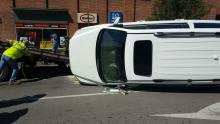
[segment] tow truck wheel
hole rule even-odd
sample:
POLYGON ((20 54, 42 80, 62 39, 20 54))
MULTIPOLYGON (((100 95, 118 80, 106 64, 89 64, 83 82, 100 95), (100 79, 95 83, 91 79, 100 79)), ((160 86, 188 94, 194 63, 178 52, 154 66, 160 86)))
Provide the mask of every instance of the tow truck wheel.
POLYGON ((8 65, 4 67, 4 68, 0 73, 0 82, 5 81, 9 78, 10 69, 8 65))

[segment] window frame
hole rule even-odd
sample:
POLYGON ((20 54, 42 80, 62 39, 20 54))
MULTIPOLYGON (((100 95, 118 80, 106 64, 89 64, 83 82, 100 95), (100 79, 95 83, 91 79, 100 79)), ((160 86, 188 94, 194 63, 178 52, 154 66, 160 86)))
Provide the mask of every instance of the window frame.
POLYGON ((195 24, 194 22, 194 27, 195 29, 206 28, 220 28, 220 23, 206 23, 200 22, 196 22, 195 24))
POLYGON ((127 36, 127 32, 119 30, 109 29, 102 29, 99 33, 96 44, 96 64, 99 76, 104 83, 118 83, 127 82, 127 79, 125 69, 125 58, 124 60, 125 56, 125 47, 127 36), (122 32, 125 33, 126 33, 125 38, 124 45, 123 43, 124 48, 123 46, 123 52, 122 50, 123 54, 122 59, 121 59, 123 64, 122 65, 121 70, 122 68, 122 72, 121 72, 123 76, 123 80, 122 78, 121 82, 115 81, 110 81, 105 78, 103 73, 103 69, 100 57, 101 57, 101 45, 103 37, 105 31, 109 31, 109 30, 122 32))
POLYGON ((160 29, 190 29, 190 28, 188 23, 154 23, 150 24, 143 24, 129 25, 125 25, 121 28, 129 29, 138 30, 145 30, 160 29))
MULTIPOLYGON (((134 42, 133 55, 133 66, 134 74, 139 76, 143 76, 150 77, 152 76, 152 72, 153 66, 152 68, 153 64, 153 44, 151 40, 138 40, 134 42), (146 52, 149 52, 150 51, 149 55, 148 53, 147 53, 143 55, 145 56, 148 57, 150 56, 150 60, 149 58, 145 58, 149 60, 143 61, 148 63, 147 64, 151 64, 149 66, 147 65, 144 63, 141 63, 146 65, 145 68, 146 69, 148 70, 146 71, 144 75, 143 73, 141 74, 139 73, 140 71, 137 72, 135 68, 137 68, 137 66, 135 66, 135 60, 138 60, 137 59, 137 58, 135 59, 136 56, 135 56, 136 54, 135 53, 136 47, 134 46, 138 43, 141 42, 146 42, 147 44, 148 46, 149 44, 147 43, 151 43, 150 44, 150 49, 148 49, 149 47, 147 46, 146 48, 146 52), (147 54, 147 56, 145 55, 147 54), (146 68, 150 68, 148 69, 146 68)), ((141 50, 141 48, 140 48, 140 47, 136 49, 139 50, 141 50)), ((143 57, 143 56, 141 57, 139 55, 139 58, 144 58, 143 57)), ((143 69, 145 67, 140 67, 143 69)), ((137 51, 139 52, 141 51, 137 51)))

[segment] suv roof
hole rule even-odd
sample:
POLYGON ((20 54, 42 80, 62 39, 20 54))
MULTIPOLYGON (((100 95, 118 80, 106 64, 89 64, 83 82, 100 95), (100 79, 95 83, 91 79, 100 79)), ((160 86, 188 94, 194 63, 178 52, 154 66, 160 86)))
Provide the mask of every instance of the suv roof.
POLYGON ((114 24, 109 26, 108 28, 116 29, 119 30, 123 30, 132 33, 136 33, 140 32, 144 33, 153 32, 220 32, 220 21, 212 20, 172 20, 170 21, 144 21, 132 22, 122 23, 114 25, 114 24))

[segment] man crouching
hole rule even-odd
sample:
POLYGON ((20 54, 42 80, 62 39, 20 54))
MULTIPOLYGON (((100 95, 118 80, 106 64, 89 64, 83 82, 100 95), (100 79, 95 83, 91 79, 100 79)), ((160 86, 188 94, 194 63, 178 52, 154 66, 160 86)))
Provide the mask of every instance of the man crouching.
POLYGON ((9 81, 9 85, 10 85, 16 82, 18 69, 18 65, 16 61, 23 56, 27 56, 30 55, 28 51, 29 40, 28 42, 28 40, 20 41, 12 40, 8 40, 10 41, 7 41, 10 46, 9 48, 4 51, 1 57, 0 66, 0 73, 6 65, 7 63, 12 69, 12 73, 9 81))

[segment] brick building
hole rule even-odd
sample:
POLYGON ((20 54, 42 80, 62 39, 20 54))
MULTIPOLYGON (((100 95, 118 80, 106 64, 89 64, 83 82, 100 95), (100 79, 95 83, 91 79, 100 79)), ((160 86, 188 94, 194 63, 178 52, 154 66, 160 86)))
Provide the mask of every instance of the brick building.
MULTIPOLYGON (((68 36, 71 37, 77 29, 85 26, 92 25, 100 24, 109 22, 110 17, 109 13, 114 12, 120 12, 123 16, 123 21, 125 22, 143 20, 147 20, 150 18, 152 9, 152 0, 1 0, 0 5, 0 39, 18 39, 27 37, 31 37, 34 42, 40 47, 40 43, 50 41, 50 33, 54 32, 58 33, 60 37, 68 36), (85 14, 90 13, 95 15, 85 14), (87 23, 91 21, 91 23, 87 23), (81 20, 82 22, 78 21, 81 20)), ((220 19, 220 0, 205 0, 213 5, 209 14, 205 17, 208 19, 220 19)))

